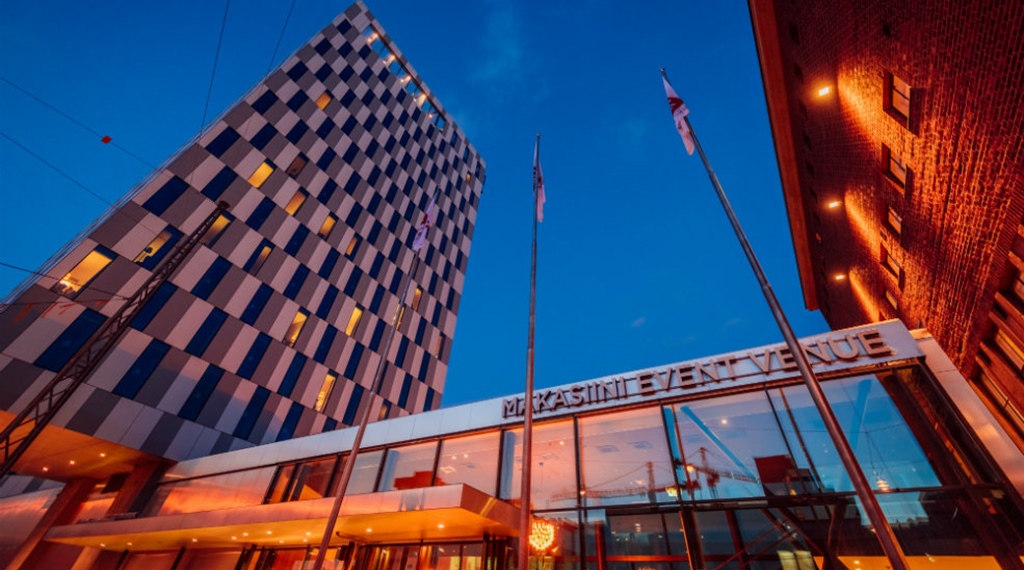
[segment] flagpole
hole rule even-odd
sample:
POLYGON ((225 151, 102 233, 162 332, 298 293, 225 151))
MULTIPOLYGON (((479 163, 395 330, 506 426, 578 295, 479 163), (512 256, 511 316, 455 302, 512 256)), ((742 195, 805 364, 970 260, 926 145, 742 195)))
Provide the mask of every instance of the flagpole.
POLYGON ((529 570, 529 539, 531 528, 531 511, 532 428, 533 418, 534 361, 536 287, 537 241, 539 194, 538 186, 539 152, 540 132, 536 136, 535 158, 533 178, 534 194, 530 288, 530 295, 525 397, 524 402, 525 412, 523 434, 520 521, 520 532, 518 554, 518 570, 529 570))
MULTIPOLYGON (((767 302, 814 403, 836 448, 842 462, 852 481, 857 495, 886 556, 894 570, 909 570, 910 566, 890 524, 887 520, 831 407, 811 366, 807 356, 795 335, 739 222, 700 144, 688 118, 684 115, 683 119, 718 197, 751 267, 755 274, 767 302)), ((669 79, 663 67, 661 73, 667 83, 669 79)))
MULTIPOLYGON (((407 295, 421 261, 420 253, 416 250, 412 267, 406 279, 393 317, 381 353, 381 357, 376 368, 371 386, 369 403, 364 410, 349 455, 345 458, 341 476, 319 549, 312 568, 314 570, 322 570, 323 565, 346 492, 369 420, 372 410, 377 408, 378 392, 387 362, 388 353, 397 329, 399 320, 403 314, 406 306, 407 295)), ((436 189, 430 204, 435 203, 440 191, 436 189)))

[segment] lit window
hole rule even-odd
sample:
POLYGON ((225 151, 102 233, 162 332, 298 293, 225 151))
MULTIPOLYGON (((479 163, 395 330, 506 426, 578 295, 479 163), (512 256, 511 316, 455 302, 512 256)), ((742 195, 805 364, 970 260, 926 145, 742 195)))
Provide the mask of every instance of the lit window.
POLYGON ((411 305, 414 310, 418 310, 421 300, 423 291, 421 287, 417 287, 414 293, 413 299, 411 305))
POLYGON ((405 311, 407 306, 403 304, 399 308, 396 316, 395 325, 394 325, 396 329, 400 328, 403 320, 405 311))
POLYGON ((467 172, 465 176, 465 180, 466 184, 469 184, 471 181, 472 176, 471 174, 467 172))
POLYGON ((293 347, 297 341, 300 334, 309 316, 308 312, 302 309, 299 309, 294 317, 292 322, 285 334, 283 341, 288 347, 293 347))
POLYGON ((439 335, 437 341, 434 352, 436 357, 441 358, 444 348, 444 344, 445 338, 443 335, 439 335))
POLYGON ((250 274, 255 275, 266 261, 272 251, 273 247, 267 243, 262 243, 260 247, 249 260, 245 269, 250 274))
POLYGON ((314 407, 315 411, 319 412, 323 412, 325 408, 332 389, 338 377, 336 373, 328 372, 326 375, 319 392, 314 407))
POLYGON ((1019 300, 1024 301, 1024 274, 1018 271, 1016 277, 1012 286, 1013 291, 1019 300))
POLYGON ((182 235, 182 233, 172 228, 168 227, 154 238, 152 242, 143 249, 133 261, 146 269, 153 270, 175 245, 182 235))
POLYGON ((345 330, 346 334, 351 337, 357 328, 363 314, 363 310, 357 306, 353 310, 348 323, 345 330))
POLYGON ((50 289, 54 292, 71 298, 90 282, 113 260, 116 254, 101 246, 91 252, 59 281, 50 289))
POLYGON ((890 273, 899 278, 902 270, 900 265, 888 250, 883 248, 883 255, 882 264, 890 273))
POLYGON ((299 190, 294 194, 285 207, 285 211, 290 215, 294 215, 306 200, 307 194, 301 190, 299 190))
POLYGON ((908 169, 903 159, 889 151, 888 153, 888 174, 897 182, 902 186, 906 185, 908 169))
POLYGON ((200 243, 208 247, 213 247, 213 246, 233 219, 229 214, 221 213, 204 235, 200 243))
POLYGON ((265 183, 267 179, 274 170, 274 168, 267 160, 258 167, 248 179, 248 181, 254 188, 260 188, 265 183))
POLYGON ((295 177, 299 175, 308 162, 307 158, 301 154, 295 158, 286 170, 286 173, 291 176, 295 177))
POLYGON ((329 214, 322 224, 318 232, 318 235, 323 238, 327 237, 335 226, 338 220, 337 215, 329 214))
POLYGON ((884 291, 884 297, 886 301, 894 310, 898 310, 898 302, 894 294, 890 290, 886 289, 884 291))
POLYGON ((1002 330, 997 330, 994 339, 995 343, 1004 355, 1014 366, 1018 370, 1024 369, 1024 353, 1017 343, 1002 330))
POLYGON ((910 85, 905 82, 895 75, 890 74, 890 79, 891 109, 896 112, 904 118, 909 118, 910 114, 910 102, 911 90, 910 85))
POLYGON ((345 253, 346 257, 351 258, 354 254, 356 250, 359 243, 359 236, 353 236, 350 241, 346 249, 345 253))
POLYGON ((898 237, 901 233, 902 227, 902 219, 891 206, 888 209, 887 221, 888 225, 898 237))
POLYGON ((330 95, 326 92, 323 92, 318 98, 315 103, 319 108, 323 110, 328 104, 332 99, 330 95))

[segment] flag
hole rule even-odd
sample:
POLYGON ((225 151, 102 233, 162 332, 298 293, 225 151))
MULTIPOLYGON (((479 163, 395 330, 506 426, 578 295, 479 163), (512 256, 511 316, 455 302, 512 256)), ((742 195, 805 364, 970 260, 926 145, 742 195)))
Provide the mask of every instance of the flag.
POLYGON ((663 77, 664 85, 671 112, 675 121, 676 127, 681 137, 688 154, 692 155, 694 151, 695 146, 692 134, 688 125, 684 118, 690 113, 682 99, 676 93, 673 88, 665 77, 663 77))
POLYGON ((436 204, 437 192, 432 197, 432 198, 417 227, 416 233, 412 247, 413 251, 419 252, 425 244, 428 230, 434 223, 436 216, 436 204))
POLYGON ((539 159, 539 134, 535 149, 534 166, 534 189, 536 196, 536 218, 538 222, 543 221, 543 207, 546 200, 543 176, 539 159))

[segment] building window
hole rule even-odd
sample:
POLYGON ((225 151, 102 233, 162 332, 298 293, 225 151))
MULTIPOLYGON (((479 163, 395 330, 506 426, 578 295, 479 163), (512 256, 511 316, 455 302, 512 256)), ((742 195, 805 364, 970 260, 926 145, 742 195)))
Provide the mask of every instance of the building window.
POLYGON ((893 74, 888 74, 890 102, 889 108, 904 119, 909 119, 910 115, 910 106, 911 90, 910 85, 893 74))
POLYGON ((361 320, 362 314, 363 316, 363 311, 359 306, 354 307, 348 323, 345 330, 346 334, 351 337, 357 328, 361 320))
POLYGON ((901 266, 893 256, 889 250, 883 247, 882 254, 882 260, 881 260, 883 267, 887 270, 894 276, 901 280, 902 270, 901 266))
POLYGON ((902 231, 902 219, 896 212, 892 206, 889 205, 887 215, 887 226, 899 237, 902 231))
POLYGON ((1018 300, 1024 302, 1024 274, 1018 271, 1012 285, 1012 289, 1018 300))
POLYGON ((351 259, 354 255, 358 247, 360 240, 359 236, 353 236, 345 250, 345 254, 347 258, 351 259))
POLYGON ((55 372, 59 371, 100 327, 106 321, 106 317, 100 313, 92 310, 87 309, 66 328, 34 362, 36 366, 55 372))
POLYGON ((229 214, 221 213, 204 235, 200 242, 203 245, 212 248, 217 241, 234 218, 229 214))
POLYGON ((442 356, 445 344, 445 338, 443 334, 439 334, 436 344, 435 349, 435 356, 440 359, 442 356))
POLYGON ((997 330, 994 338, 994 342, 1002 353, 1018 372, 1024 369, 1024 352, 1015 341, 1011 338, 1002 330, 997 330))
POLYGON ((322 238, 326 239, 337 223, 338 217, 333 214, 329 214, 325 219, 318 231, 318 235, 322 238))
POLYGON ((411 305, 413 310, 418 310, 421 302, 423 291, 421 287, 417 286, 415 291, 411 305))
POLYGON ((80 290, 90 283, 98 274, 112 262, 116 255, 111 251, 99 245, 95 250, 92 251, 51 288, 53 292, 73 299, 80 290))
POLYGON ((906 187, 908 176, 908 169, 906 164, 902 157, 896 155, 888 148, 884 146, 883 150, 886 160, 886 173, 891 179, 902 187, 906 187))
POLYGON ((338 376, 336 373, 328 371, 326 375, 316 399, 314 406, 315 411, 319 412, 323 412, 327 404, 328 399, 337 380, 338 376))
POLYGON ((886 288, 883 292, 884 299, 893 310, 898 310, 898 302, 893 292, 886 288))
POLYGON ((308 162, 307 157, 300 153, 291 163, 286 170, 286 173, 291 176, 294 177, 298 176, 304 168, 308 162))
POLYGON ((309 461, 297 464, 285 465, 280 468, 267 496, 266 503, 275 503, 314 499, 319 499, 330 495, 334 492, 329 488, 335 469, 337 458, 332 456, 327 458, 309 461))
POLYGON ((287 346, 292 347, 295 345, 302 330, 309 317, 309 313, 303 309, 299 309, 294 317, 292 322, 285 334, 283 341, 287 346))
POLYGON ((326 108, 326 107, 332 99, 329 93, 325 92, 320 95, 316 101, 316 106, 322 110, 326 108))
POLYGON ((272 243, 267 240, 263 240, 260 245, 250 258, 243 269, 247 272, 253 275, 256 275, 267 259, 273 249, 272 243))
POLYGON ((226 320, 227 314, 220 309, 214 308, 203 323, 198 329, 193 337, 185 348, 185 352, 197 356, 201 357, 212 342, 214 338, 226 320))
POLYGON ((260 188, 274 171, 274 166, 268 161, 264 161, 253 173, 248 179, 248 181, 254 188, 260 188))
POLYGON ((295 215, 298 210, 305 202, 308 196, 306 192, 302 190, 297 190, 285 207, 285 211, 290 215, 295 215))
POLYGON ((182 236, 183 233, 169 226, 155 237, 134 260, 135 263, 148 270, 152 270, 165 258, 168 253, 182 236))

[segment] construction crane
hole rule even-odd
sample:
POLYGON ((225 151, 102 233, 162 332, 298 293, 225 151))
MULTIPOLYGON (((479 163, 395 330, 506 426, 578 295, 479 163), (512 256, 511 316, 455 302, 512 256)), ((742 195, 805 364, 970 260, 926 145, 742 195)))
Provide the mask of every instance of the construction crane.
POLYGON ((161 285, 165 283, 198 244, 217 219, 230 205, 220 201, 213 212, 168 257, 124 304, 110 317, 97 330, 57 373, 54 377, 14 418, 0 433, 0 479, 10 473, 17 461, 44 429, 77 388, 86 380, 102 360, 106 357, 126 331, 134 318, 145 306, 161 285))

